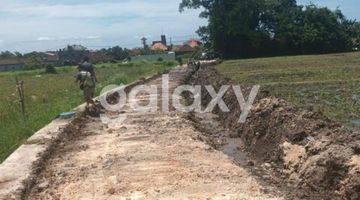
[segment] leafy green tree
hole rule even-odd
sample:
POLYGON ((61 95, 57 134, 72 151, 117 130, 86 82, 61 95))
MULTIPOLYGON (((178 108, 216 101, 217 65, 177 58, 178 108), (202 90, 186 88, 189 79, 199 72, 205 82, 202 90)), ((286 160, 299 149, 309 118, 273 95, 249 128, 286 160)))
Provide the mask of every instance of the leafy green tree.
POLYGON ((113 47, 108 49, 105 49, 105 50, 109 56, 110 55, 114 60, 123 60, 129 57, 130 53, 130 51, 128 49, 124 48, 124 49, 118 46, 113 47))
POLYGON ((55 66, 51 64, 47 64, 45 67, 45 73, 50 74, 57 74, 57 72, 55 66))
POLYGON ((14 58, 17 56, 15 54, 9 51, 5 51, 0 53, 0 58, 14 58))
POLYGON ((255 51, 258 41, 256 39, 261 38, 264 36, 262 32, 258 30, 263 4, 258 0, 241 0, 243 1, 235 0, 183 0, 180 6, 180 11, 182 11, 186 8, 198 8, 202 7, 204 10, 200 15, 200 17, 207 18, 209 22, 208 26, 200 28, 198 32, 203 38, 205 43, 205 47, 209 47, 220 53, 225 57, 236 57, 240 55, 246 56, 255 51))
POLYGON ((187 9, 195 9, 202 8, 203 12, 199 16, 208 20, 208 26, 200 27, 197 32, 202 38, 205 43, 205 48, 221 53, 224 58, 261 56, 285 54, 297 54, 320 53, 350 51, 358 44, 359 40, 358 24, 356 22, 347 20, 340 10, 331 11, 328 8, 311 5, 305 7, 297 5, 296 0, 183 0, 180 4, 180 11, 187 9))
POLYGON ((332 11, 327 8, 318 8, 314 5, 310 5, 305 8, 303 16, 304 20, 303 29, 303 36, 301 42, 301 46, 304 50, 303 54, 304 53, 324 53, 333 52, 348 51, 352 49, 351 39, 350 35, 347 33, 344 25, 347 21, 343 15, 340 10, 332 11))
POLYGON ((348 35, 350 36, 351 41, 351 45, 353 48, 353 50, 360 50, 360 23, 354 20, 347 20, 344 24, 344 26, 348 35))
POLYGON ((21 53, 16 51, 15 53, 14 51, 14 55, 19 58, 23 57, 23 53, 22 55, 21 53))
POLYGON ((58 54, 59 58, 63 65, 76 65, 82 61, 82 60, 85 56, 89 56, 89 52, 85 47, 73 45, 68 45, 67 47, 58 51, 58 54))

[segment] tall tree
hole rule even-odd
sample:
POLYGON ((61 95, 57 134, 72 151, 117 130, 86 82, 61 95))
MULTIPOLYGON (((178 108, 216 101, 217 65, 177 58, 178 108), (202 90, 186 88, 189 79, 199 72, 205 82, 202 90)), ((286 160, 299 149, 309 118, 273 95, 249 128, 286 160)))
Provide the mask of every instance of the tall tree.
POLYGON ((240 55, 248 55, 253 51, 256 46, 256 38, 262 37, 262 33, 258 31, 261 12, 261 1, 257 0, 241 0, 243 1, 235 0, 183 0, 180 6, 180 11, 182 11, 186 8, 204 8, 204 11, 200 15, 200 17, 208 19, 209 23, 207 27, 200 28, 198 32, 204 38, 204 42, 210 47, 219 52, 226 57, 232 57, 240 55))
POLYGON ((199 16, 208 19, 208 25, 200 28, 197 33, 203 38, 206 47, 207 47, 222 54, 225 58, 288 54, 326 53, 331 52, 339 52, 352 50, 359 40, 358 23, 346 19, 340 10, 331 11, 327 8, 318 7, 314 5, 310 5, 305 7, 297 5, 296 0, 183 0, 180 5, 180 11, 187 9, 196 9, 201 8, 204 10, 199 16))

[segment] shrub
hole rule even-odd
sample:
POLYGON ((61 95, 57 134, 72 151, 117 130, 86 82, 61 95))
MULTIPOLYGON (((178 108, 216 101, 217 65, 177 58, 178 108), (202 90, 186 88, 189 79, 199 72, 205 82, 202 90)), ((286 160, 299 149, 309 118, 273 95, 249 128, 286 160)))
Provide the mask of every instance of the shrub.
POLYGON ((167 63, 166 61, 166 66, 169 67, 174 65, 174 62, 172 61, 168 61, 167 63))
POLYGON ((41 58, 42 57, 36 56, 32 56, 28 58, 25 63, 24 68, 25 70, 29 70, 40 69, 44 67, 44 64, 41 58))
POLYGON ((52 74, 56 74, 57 73, 56 69, 54 65, 49 64, 47 65, 46 65, 45 69, 45 73, 52 74))
POLYGON ((177 62, 181 65, 183 64, 183 60, 181 56, 177 56, 179 57, 176 57, 177 62))

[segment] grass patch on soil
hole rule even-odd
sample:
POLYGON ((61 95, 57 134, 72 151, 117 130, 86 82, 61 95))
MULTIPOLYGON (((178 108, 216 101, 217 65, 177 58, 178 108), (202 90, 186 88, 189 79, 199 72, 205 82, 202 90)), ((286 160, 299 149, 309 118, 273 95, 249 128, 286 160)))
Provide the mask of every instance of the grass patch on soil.
POLYGON ((332 119, 340 122, 349 123, 354 120, 360 119, 360 52, 354 52, 352 53, 301 56, 292 56, 265 58, 234 60, 228 60, 216 67, 225 77, 229 78, 242 85, 247 85, 260 84, 263 90, 269 90, 271 95, 288 100, 297 106, 308 108, 309 107, 321 112, 326 116, 332 119))
MULTIPOLYGON (((77 71, 76 67, 62 67, 57 69, 58 74, 44 74, 43 70, 21 71, 0 73, 0 159, 0 163, 13 151, 29 137, 48 123, 61 112, 69 111, 84 102, 82 93, 75 81, 74 76, 77 71), (24 81, 24 87, 26 107, 26 119, 24 119, 21 113, 15 81, 15 77, 24 81)), ((178 63, 168 61, 162 62, 144 62, 123 64, 121 63, 107 63, 97 65, 95 69, 99 80, 96 89, 98 95, 102 88, 110 84, 126 84, 134 81, 142 77, 150 76, 174 67, 178 63)))

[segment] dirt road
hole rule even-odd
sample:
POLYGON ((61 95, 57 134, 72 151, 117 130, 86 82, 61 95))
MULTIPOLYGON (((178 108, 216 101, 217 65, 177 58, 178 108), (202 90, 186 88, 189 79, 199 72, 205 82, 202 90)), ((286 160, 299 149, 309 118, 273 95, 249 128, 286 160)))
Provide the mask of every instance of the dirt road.
MULTIPOLYGON (((280 195, 266 192, 255 176, 250 173, 243 167, 236 164, 233 159, 222 152, 215 150, 206 143, 196 139, 201 133, 194 127, 193 123, 185 118, 183 114, 175 112, 167 114, 162 113, 139 115, 125 108, 127 119, 122 123, 104 125, 98 118, 83 118, 83 125, 74 138, 61 144, 59 148, 48 161, 44 169, 40 174, 33 189, 28 195, 27 199, 69 199, 73 200, 80 199, 177 199, 280 199, 280 195)), ((174 69, 169 73, 171 82, 170 91, 179 84, 185 72, 184 68, 174 69)), ((148 84, 157 84, 161 89, 161 77, 148 84)), ((149 96, 145 94, 138 99, 143 102, 149 96)))

